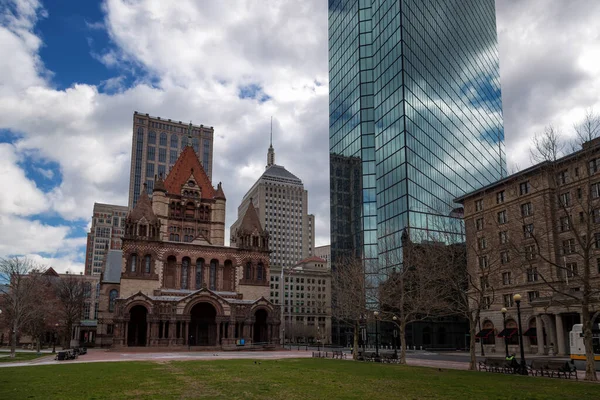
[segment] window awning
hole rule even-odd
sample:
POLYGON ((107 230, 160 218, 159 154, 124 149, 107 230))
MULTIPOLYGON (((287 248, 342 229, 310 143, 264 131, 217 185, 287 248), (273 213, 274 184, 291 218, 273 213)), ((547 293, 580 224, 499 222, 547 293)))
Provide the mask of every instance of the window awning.
POLYGON ((484 338, 484 339, 488 337, 493 333, 493 329, 484 329, 482 330, 476 334, 476 338, 484 338))
POLYGON ((510 338, 518 332, 517 328, 507 328, 500 332, 497 336, 501 338, 505 337, 506 338, 510 338))
POLYGON ((528 329, 523 335, 529 337, 536 337, 537 335, 537 331, 535 327, 532 327, 528 329))

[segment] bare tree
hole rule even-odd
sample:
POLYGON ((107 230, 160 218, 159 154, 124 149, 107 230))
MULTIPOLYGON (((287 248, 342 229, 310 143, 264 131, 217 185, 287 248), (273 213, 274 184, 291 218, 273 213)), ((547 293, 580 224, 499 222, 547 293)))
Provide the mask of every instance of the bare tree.
POLYGON ((82 316, 83 309, 86 296, 85 283, 83 279, 75 275, 68 275, 56 279, 54 285, 58 306, 57 312, 62 323, 62 331, 59 335, 63 342, 64 347, 69 348, 71 333, 74 325, 79 322, 82 316))
POLYGON ((530 157, 533 163, 535 164, 548 161, 549 162, 555 161, 564 154, 565 144, 562 138, 560 131, 552 125, 548 125, 543 132, 535 135, 533 139, 533 146, 530 150, 530 157))
POLYGON ((435 250, 442 245, 436 242, 429 242, 423 238, 419 238, 415 241, 410 239, 410 232, 404 231, 401 237, 402 247, 398 246, 399 242, 397 234, 391 234, 380 242, 385 248, 380 259, 380 271, 385 274, 386 280, 379 286, 379 296, 383 318, 395 322, 399 329, 401 341, 400 363, 406 363, 406 328, 408 324, 436 317, 447 315, 445 304, 446 295, 441 280, 440 269, 436 267, 445 262, 443 253, 435 250))
POLYGON ((29 324, 35 316, 39 305, 39 291, 38 285, 40 278, 41 267, 28 258, 13 257, 0 259, 0 281, 8 282, 8 289, 0 297, 0 308, 9 324, 11 331, 11 350, 10 357, 14 359, 16 352, 16 345, 18 336, 27 324, 29 324))
POLYGON ((353 358, 357 360, 358 354, 360 324, 366 314, 366 308, 367 296, 365 288, 365 279, 363 261, 357 257, 338 257, 332 270, 332 292, 333 296, 332 313, 333 317, 339 321, 353 327, 353 358))

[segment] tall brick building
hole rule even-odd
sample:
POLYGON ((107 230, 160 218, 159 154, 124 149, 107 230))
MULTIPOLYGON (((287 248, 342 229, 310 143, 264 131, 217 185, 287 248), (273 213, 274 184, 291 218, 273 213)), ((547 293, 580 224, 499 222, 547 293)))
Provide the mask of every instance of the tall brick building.
POLYGON ((246 344, 256 342, 279 342, 279 308, 269 301, 269 237, 261 225, 253 205, 249 203, 242 222, 233 233, 238 247, 224 247, 225 197, 221 184, 214 188, 192 146, 186 146, 164 180, 161 176, 155 177, 151 199, 144 187, 135 206, 126 216, 122 250, 116 262, 120 265, 120 275, 113 276, 112 266, 107 266, 108 270, 102 281, 103 296, 100 333, 102 345, 170 347, 197 346, 224 347, 243 340, 246 344))
MULTIPOLYGON (((505 336, 513 351, 518 345, 517 324, 517 312, 513 297, 517 293, 521 295, 522 317, 525 351, 539 354, 556 353, 560 355, 569 354, 568 334, 574 324, 583 322, 582 300, 587 291, 600 289, 600 138, 583 143, 580 150, 554 161, 543 162, 456 199, 464 205, 468 270, 474 278, 476 288, 486 288, 482 316, 482 329, 478 336, 488 348, 503 353, 505 336), (503 317, 500 309, 507 308, 507 330, 503 331, 503 317)), ((600 303, 597 298, 589 305, 592 321, 598 314, 600 303)))

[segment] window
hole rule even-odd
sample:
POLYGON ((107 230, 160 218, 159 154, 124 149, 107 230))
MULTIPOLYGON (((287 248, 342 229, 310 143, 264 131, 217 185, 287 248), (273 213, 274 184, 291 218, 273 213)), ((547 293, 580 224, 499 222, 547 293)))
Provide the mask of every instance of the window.
POLYGON ((209 275, 209 281, 211 291, 216 289, 216 275, 217 261, 215 260, 211 260, 210 264, 209 275))
POLYGON ((577 263, 575 262, 569 262, 571 263, 566 263, 566 267, 565 265, 566 271, 566 276, 567 278, 571 278, 575 276, 577 276, 577 263))
POLYGON ((94 305, 94 318, 92 319, 97 320, 98 318, 99 308, 99 304, 97 301, 94 305))
POLYGON ((577 197, 580 201, 582 198, 582 190, 581 188, 577 188, 577 197))
POLYGON ((531 267, 533 268, 528 268, 526 272, 527 276, 527 282, 534 282, 538 281, 538 272, 536 267, 531 267))
POLYGON ((188 276, 189 270, 190 260, 187 256, 182 259, 181 274, 181 289, 188 289, 188 276))
POLYGON ((501 244, 506 244, 508 241, 508 232, 506 231, 503 231, 499 232, 499 240, 501 244))
POLYGON ((524 224, 523 227, 524 238, 530 238, 533 236, 534 228, 533 224, 524 224))
POLYGON ((262 281, 263 279, 263 272, 264 268, 262 263, 259 263, 257 267, 257 280, 262 281))
POLYGON ((84 302, 83 313, 83 319, 85 320, 89 320, 90 318, 91 304, 87 302, 85 304, 84 302))
POLYGON ((478 231, 483 229, 483 224, 484 226, 483 219, 484 218, 478 218, 476 221, 476 227, 478 231))
POLYGON ((566 170, 559 172, 557 175, 557 180, 558 184, 566 184, 567 180, 568 174, 567 170, 566 170))
POLYGON ((113 335, 114 331, 114 325, 112 324, 108 324, 106 325, 107 327, 107 335, 113 335))
MULTIPOLYGON (((251 280, 252 278, 252 267, 251 262, 248 262, 246 265, 246 271, 245 276, 246 280, 251 280)), ((287 283, 288 279, 286 276, 286 281, 287 283)))
POLYGON ((147 161, 155 161, 155 146, 148 146, 147 149, 147 161))
POLYGON ((156 133, 154 131, 150 131, 148 134, 148 143, 151 144, 156 144, 156 133))
POLYGON ((162 146, 167 146, 167 134, 163 132, 163 133, 160 134, 159 145, 162 146))
POLYGON ((528 294, 528 298, 529 302, 531 302, 538 298, 539 298, 539 291, 529 291, 528 294))
POLYGON ((137 256, 137 254, 132 254, 130 260, 130 272, 136 272, 137 256))
POLYGON ((91 284, 90 282, 86 282, 84 283, 83 296, 86 298, 90 298, 91 296, 91 284))
POLYGON ((166 157, 167 151, 166 153, 166 148, 159 148, 159 154, 158 161, 162 163, 166 163, 166 157))
POLYGON ((567 240, 563 240, 562 244, 563 252, 564 255, 568 255, 574 253, 575 251, 575 240, 573 239, 569 239, 567 240))
POLYGON ((491 305, 491 298, 488 296, 487 296, 483 298, 483 309, 489 309, 491 305))
POLYGON ((498 212, 498 222, 499 224, 503 224, 507 222, 506 210, 502 210, 504 211, 498 212))
POLYGON ((488 266, 488 257, 486 256, 480 256, 479 259, 479 264, 480 268, 487 268, 488 266))
POLYGON ((480 277, 480 287, 483 288, 489 288, 489 281, 487 276, 483 276, 485 277, 480 277))
POLYGON ((571 203, 570 192, 564 192, 566 193, 562 193, 559 198, 559 205, 563 207, 567 207, 571 206, 571 203))
POLYGON ((600 182, 596 183, 595 183, 590 186, 591 196, 594 199, 600 198, 600 182))
POLYGON ((535 245, 530 245, 525 247, 525 256, 526 260, 531 260, 535 259, 536 255, 536 250, 535 245))
POLYGON ((483 209, 483 200, 481 199, 475 201, 475 207, 476 211, 482 211, 483 209))
POLYGON ((486 249, 486 241, 485 237, 483 237, 478 239, 478 246, 479 250, 483 250, 486 249))
POLYGON ((203 278, 202 280, 203 274, 204 259, 197 259, 196 264, 196 271, 195 278, 196 276, 195 283, 195 289, 199 289, 202 288, 203 278))
POLYGON ((177 149, 179 144, 178 145, 179 141, 178 138, 176 134, 172 134, 170 140, 170 147, 174 149, 177 149))
POLYGON ((569 231, 570 229, 570 220, 568 216, 565 216, 560 218, 559 224, 561 232, 569 231))
POLYGON ((496 198, 497 204, 500 204, 504 202, 505 198, 505 191, 501 191, 496 193, 496 198))
POLYGON ((149 255, 147 255, 145 256, 144 265, 145 266, 144 271, 147 275, 148 274, 151 272, 151 256, 149 255))
POLYGON ((593 222, 597 224, 600 223, 600 209, 594 209, 592 212, 593 222))
POLYGON ((600 168, 600 158, 595 158, 597 159, 590 160, 588 163, 589 167, 589 171, 590 175, 591 175, 597 172, 600 168))
POLYGON ((513 295, 511 294, 504 294, 503 297, 504 307, 512 307, 513 305, 513 295))
POLYGON ((500 254, 501 262, 502 264, 506 264, 510 261, 509 256, 509 252, 507 251, 502 251, 500 254))
POLYGON ((519 191, 520 195, 524 195, 529 193, 530 191, 530 183, 527 181, 520 183, 519 187, 519 191))
POLYGON ((503 286, 504 285, 510 285, 511 283, 511 272, 504 272, 502 275, 503 286))
POLYGON ((532 215, 532 203, 530 202, 526 203, 521 205, 521 215, 524 217, 532 215))

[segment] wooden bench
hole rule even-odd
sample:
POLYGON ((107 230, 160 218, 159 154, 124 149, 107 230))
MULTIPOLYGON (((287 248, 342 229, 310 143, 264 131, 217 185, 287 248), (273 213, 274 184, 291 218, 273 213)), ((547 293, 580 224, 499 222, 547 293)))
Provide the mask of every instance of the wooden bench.
POLYGON ((555 377, 569 379, 574 376, 578 380, 576 368, 574 364, 567 362, 563 361, 545 360, 538 360, 539 365, 538 370, 540 376, 555 377))
POLYGON ((332 358, 335 359, 346 359, 346 354, 342 351, 333 351, 332 354, 332 358))
POLYGON ((517 373, 519 365, 513 362, 504 359, 496 358, 487 358, 483 361, 478 362, 478 370, 481 371, 493 372, 506 373, 517 373))

